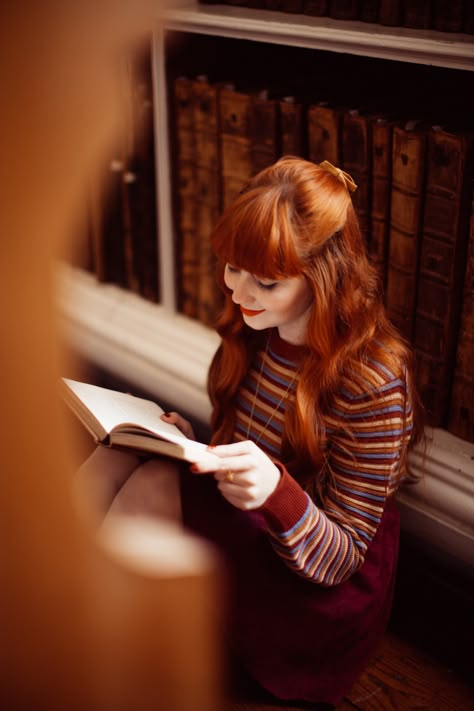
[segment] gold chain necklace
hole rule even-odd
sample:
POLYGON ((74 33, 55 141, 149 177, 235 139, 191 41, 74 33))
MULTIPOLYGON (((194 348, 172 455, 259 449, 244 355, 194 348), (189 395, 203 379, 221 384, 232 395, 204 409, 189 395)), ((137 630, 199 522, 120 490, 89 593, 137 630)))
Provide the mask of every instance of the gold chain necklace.
MULTIPOLYGON (((258 394, 260 389, 260 385, 264 367, 269 347, 270 336, 268 336, 257 380, 256 388, 254 393, 250 416, 247 428, 246 439, 248 440, 251 427, 253 422, 253 418, 258 394)), ((283 402, 289 393, 297 378, 300 371, 300 366, 294 374, 285 391, 271 413, 264 427, 254 441, 255 445, 259 443, 263 435, 266 431, 283 402)))

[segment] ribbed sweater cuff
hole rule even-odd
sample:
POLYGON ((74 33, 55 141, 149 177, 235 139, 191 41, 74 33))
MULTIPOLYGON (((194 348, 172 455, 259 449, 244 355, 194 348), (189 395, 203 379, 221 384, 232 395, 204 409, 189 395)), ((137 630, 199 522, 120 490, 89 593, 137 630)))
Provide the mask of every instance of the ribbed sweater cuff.
POLYGON ((277 487, 259 510, 264 516, 268 526, 271 530, 277 533, 287 531, 295 525, 301 518, 307 510, 309 501, 309 497, 281 463, 275 462, 281 473, 280 480, 277 487))

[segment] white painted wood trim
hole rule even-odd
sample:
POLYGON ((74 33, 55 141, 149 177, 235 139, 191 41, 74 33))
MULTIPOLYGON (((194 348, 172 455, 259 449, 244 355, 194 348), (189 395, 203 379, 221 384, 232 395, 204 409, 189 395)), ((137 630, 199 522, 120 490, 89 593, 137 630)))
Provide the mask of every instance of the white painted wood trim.
MULTIPOLYGON (((62 265, 58 280, 58 311, 62 333, 68 345, 89 361, 149 393, 159 401, 164 401, 204 423, 208 422, 210 406, 206 393, 206 379, 208 366, 218 344, 218 335, 200 324, 112 285, 98 283, 94 275, 62 265)), ((474 445, 463 441, 440 429, 428 429, 426 451, 420 447, 411 454, 412 469, 421 475, 420 483, 404 490, 399 496, 403 526, 435 549, 474 569, 474 445)))
POLYGON ((471 35, 386 26, 370 23, 350 21, 340 21, 326 17, 321 17, 222 5, 203 5, 191 0, 186 3, 180 2, 162 13, 160 24, 164 29, 213 35, 322 50, 415 63, 469 70, 474 70, 474 41, 471 35))

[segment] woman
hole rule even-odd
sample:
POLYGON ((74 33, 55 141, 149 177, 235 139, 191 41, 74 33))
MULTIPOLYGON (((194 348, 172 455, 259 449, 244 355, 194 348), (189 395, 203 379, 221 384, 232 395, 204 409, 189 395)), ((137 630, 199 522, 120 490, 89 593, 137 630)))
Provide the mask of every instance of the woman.
MULTIPOLYGON (((392 600, 399 539, 399 519, 393 500, 398 488, 407 477, 407 449, 416 437, 415 398, 410 354, 385 315, 374 270, 368 261, 350 195, 356 187, 349 175, 326 162, 319 166, 299 158, 285 157, 250 180, 220 219, 210 239, 218 259, 218 278, 225 294, 225 306, 217 327, 222 341, 210 367, 208 387, 213 407, 211 447, 222 463, 216 471, 198 463, 181 474, 182 517, 186 526, 218 543, 227 560, 232 592, 229 638, 238 661, 253 680, 277 698, 332 706, 339 702, 365 666, 387 624, 392 600)), ((190 425, 175 412, 165 416, 192 436, 190 425)))

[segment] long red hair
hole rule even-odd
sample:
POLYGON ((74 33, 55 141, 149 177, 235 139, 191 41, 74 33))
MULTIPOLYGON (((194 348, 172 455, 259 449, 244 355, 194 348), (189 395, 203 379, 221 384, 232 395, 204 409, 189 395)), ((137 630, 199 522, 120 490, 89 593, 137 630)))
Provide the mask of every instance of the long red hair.
POLYGON ((211 236, 211 242, 218 260, 217 277, 225 296, 225 306, 216 327, 222 341, 209 370, 208 388, 213 410, 211 422, 214 443, 231 442, 234 425, 234 398, 256 352, 266 335, 247 327, 224 282, 224 269, 227 262, 261 277, 276 279, 304 275, 312 290, 314 303, 308 324, 306 342, 308 351, 298 383, 294 407, 286 413, 284 446, 290 459, 302 466, 322 464, 325 439, 325 417, 348 372, 359 372, 354 365, 362 359, 375 358, 397 376, 408 378, 408 387, 414 392, 410 352, 385 315, 376 272, 369 262, 348 189, 342 179, 313 163, 300 158, 284 157, 249 181, 221 217, 211 236))

